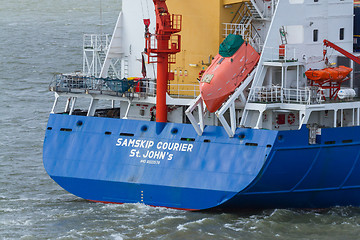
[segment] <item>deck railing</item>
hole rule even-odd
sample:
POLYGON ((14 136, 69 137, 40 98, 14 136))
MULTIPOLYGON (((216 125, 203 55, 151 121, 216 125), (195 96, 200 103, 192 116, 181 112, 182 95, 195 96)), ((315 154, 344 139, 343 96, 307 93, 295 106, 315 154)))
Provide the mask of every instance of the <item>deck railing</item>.
POLYGON ((253 46, 256 51, 260 52, 262 47, 261 38, 259 34, 252 24, 248 22, 243 24, 235 23, 223 23, 224 27, 224 32, 223 36, 226 38, 229 34, 241 35, 244 39, 244 40, 248 42, 253 46))
POLYGON ((195 98, 200 94, 199 85, 200 84, 169 84, 169 91, 168 91, 170 95, 171 96, 175 98, 183 98, 189 96, 187 97, 195 98))
POLYGON ((256 87, 252 88, 252 93, 253 93, 250 97, 249 102, 274 103, 290 103, 307 104, 311 104, 311 90, 308 88, 298 89, 294 88, 282 88, 279 86, 275 86, 267 87, 264 86, 260 87, 256 87))
POLYGON ((279 45, 281 46, 275 48, 273 47, 267 47, 263 48, 263 53, 262 51, 263 58, 265 62, 294 62, 298 61, 296 53, 296 48, 294 47, 290 47, 286 45, 279 45))
MULTIPOLYGON (((100 78, 86 76, 80 73, 76 73, 74 74, 63 74, 55 75, 49 87, 51 91, 62 92, 74 92, 79 93, 86 92, 84 93, 95 92, 99 94, 104 94, 120 96, 134 96, 134 93, 138 97, 156 96, 156 81, 153 79, 131 78, 127 79, 126 78, 122 79, 100 78)), ((169 84, 169 93, 171 97, 178 98, 195 98, 199 93, 199 84, 169 84)))
POLYGON ((99 51, 103 51, 104 49, 108 49, 111 39, 111 35, 107 34, 84 34, 83 39, 83 48, 86 49, 93 49, 99 51))

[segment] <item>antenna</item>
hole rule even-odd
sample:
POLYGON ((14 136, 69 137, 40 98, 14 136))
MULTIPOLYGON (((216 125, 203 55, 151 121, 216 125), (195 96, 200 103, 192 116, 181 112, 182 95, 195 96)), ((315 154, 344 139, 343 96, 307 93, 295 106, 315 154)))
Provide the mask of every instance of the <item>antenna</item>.
POLYGON ((103 34, 103 29, 102 28, 103 24, 103 20, 102 17, 103 19, 102 14, 102 0, 100 0, 100 36, 104 35, 103 34))

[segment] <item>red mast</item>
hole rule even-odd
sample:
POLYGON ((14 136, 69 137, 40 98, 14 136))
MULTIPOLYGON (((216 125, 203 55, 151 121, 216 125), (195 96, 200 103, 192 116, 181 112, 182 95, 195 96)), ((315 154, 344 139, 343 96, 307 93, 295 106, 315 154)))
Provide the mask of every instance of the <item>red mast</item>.
POLYGON ((148 29, 150 22, 144 20, 145 28, 145 38, 146 42, 145 51, 149 58, 149 63, 157 63, 157 80, 156 113, 156 122, 167 122, 167 114, 166 95, 168 87, 169 74, 170 64, 175 63, 175 54, 181 51, 180 43, 181 39, 180 35, 173 35, 181 31, 181 27, 182 15, 171 15, 168 11, 166 0, 153 0, 155 6, 156 20, 156 33, 154 34, 149 33, 148 29))

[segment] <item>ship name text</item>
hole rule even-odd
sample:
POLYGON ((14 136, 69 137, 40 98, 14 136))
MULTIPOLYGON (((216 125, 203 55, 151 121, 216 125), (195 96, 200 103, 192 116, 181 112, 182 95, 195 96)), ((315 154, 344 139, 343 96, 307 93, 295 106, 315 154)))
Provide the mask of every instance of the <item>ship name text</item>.
POLYGON ((126 147, 131 148, 129 155, 130 158, 138 159, 142 164, 155 164, 157 165, 161 163, 160 160, 169 160, 169 161, 173 160, 174 152, 192 152, 194 145, 190 143, 179 143, 169 142, 163 141, 155 142, 151 140, 129 139, 125 138, 118 138, 116 142, 116 146, 121 147, 126 147))
MULTIPOLYGON (((149 149, 155 145, 154 141, 148 140, 142 140, 128 139, 118 138, 117 141, 116 146, 128 147, 149 149)), ((165 142, 160 142, 156 143, 156 148, 160 150, 178 151, 187 152, 191 152, 193 148, 193 144, 165 142)))

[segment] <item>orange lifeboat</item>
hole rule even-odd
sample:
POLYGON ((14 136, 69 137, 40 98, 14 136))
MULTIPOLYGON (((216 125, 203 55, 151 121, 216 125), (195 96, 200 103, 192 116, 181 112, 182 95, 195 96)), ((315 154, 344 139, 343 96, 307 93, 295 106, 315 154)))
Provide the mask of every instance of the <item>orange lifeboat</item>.
POLYGON ((220 53, 216 55, 210 66, 204 73, 200 82, 200 92, 209 112, 214 112, 219 109, 222 104, 248 76, 252 71, 256 65, 259 59, 259 54, 255 51, 251 45, 243 41, 241 36, 230 35, 222 44, 230 38, 232 42, 236 41, 237 46, 226 53, 221 50, 222 46, 220 48, 220 53))
POLYGON ((316 83, 320 83, 329 80, 333 82, 341 81, 346 78, 348 74, 352 71, 352 68, 347 67, 343 66, 338 67, 321 69, 317 70, 313 70, 311 69, 305 72, 306 77, 316 83))

